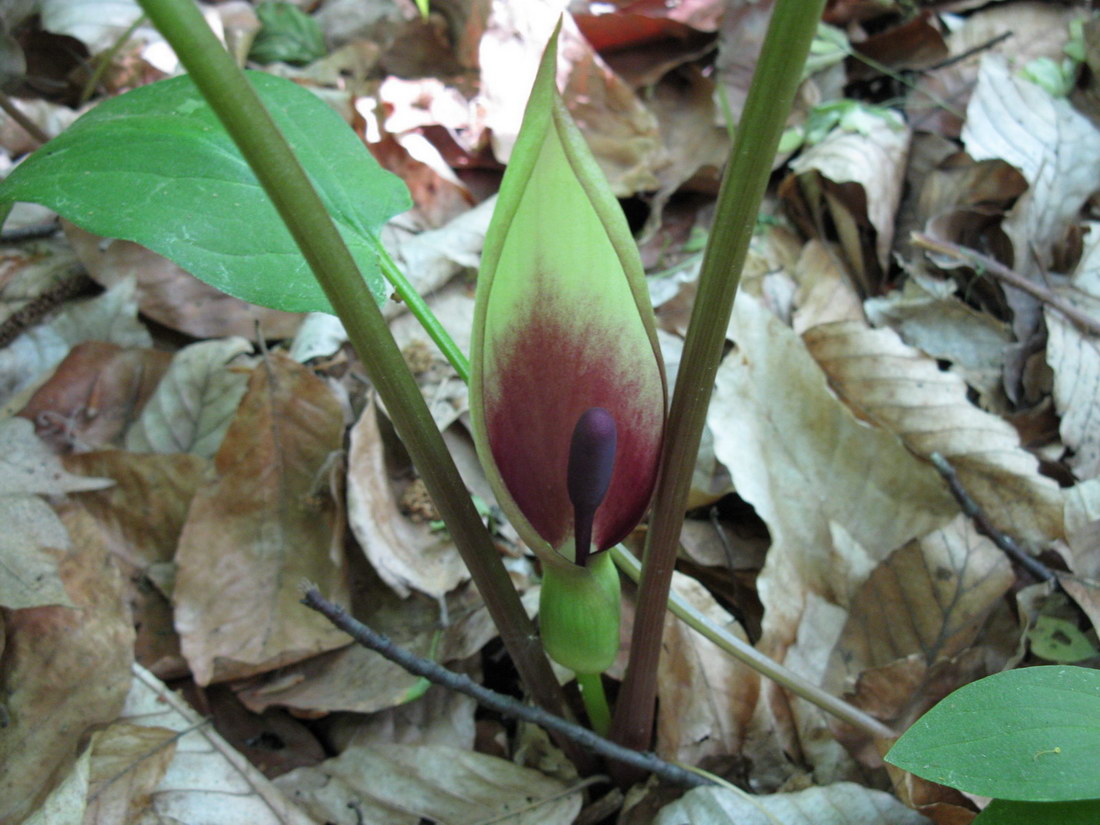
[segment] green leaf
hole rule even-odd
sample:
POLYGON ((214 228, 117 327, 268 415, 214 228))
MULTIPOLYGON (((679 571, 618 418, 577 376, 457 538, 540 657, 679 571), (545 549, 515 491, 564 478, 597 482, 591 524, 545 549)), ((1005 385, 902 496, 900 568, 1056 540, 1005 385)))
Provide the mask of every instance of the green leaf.
MULTIPOLYGON (((16 168, 0 185, 0 202, 24 201, 44 204, 82 228, 100 235, 134 241, 168 258, 219 290, 255 304, 288 311, 332 311, 328 302, 275 209, 242 156, 188 77, 179 77, 144 86, 98 106, 16 168)), ((377 264, 378 232, 387 219, 410 207, 404 183, 378 165, 363 144, 335 112, 313 94, 287 80, 260 73, 248 75, 312 179, 380 304, 388 293, 377 264)))
POLYGON ((1071 664, 1096 656, 1098 652, 1086 635, 1071 622, 1054 616, 1041 615, 1037 618, 1035 626, 1028 631, 1027 635, 1031 645, 1032 652, 1037 656, 1051 662, 1071 664))
POLYGON ((974 821, 973 825, 1039 825, 1046 823, 1061 825, 1096 825, 1100 820, 1100 799, 1072 802, 1025 802, 1001 800, 994 800, 974 821))
POLYGON ((323 34, 316 20, 292 4, 284 2, 263 2, 255 9, 262 26, 249 51, 249 59, 264 64, 279 61, 296 64, 306 64, 324 56, 326 52, 323 34))
POLYGON ((1100 797, 1100 773, 1097 769, 1097 756, 1100 752, 1100 671, 1066 666, 1043 666, 1002 672, 967 685, 945 698, 922 717, 899 740, 887 755, 887 761, 920 777, 971 793, 1011 800, 1039 802, 1072 801, 1100 797))

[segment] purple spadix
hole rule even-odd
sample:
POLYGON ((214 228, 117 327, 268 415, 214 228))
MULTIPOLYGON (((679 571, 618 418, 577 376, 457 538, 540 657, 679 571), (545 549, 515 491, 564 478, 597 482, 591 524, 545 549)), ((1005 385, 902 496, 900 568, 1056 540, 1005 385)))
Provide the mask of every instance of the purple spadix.
POLYGON ((613 414, 601 407, 591 407, 581 414, 573 431, 570 449, 567 476, 568 494, 574 510, 575 564, 584 567, 589 553, 596 510, 603 501, 610 485, 615 461, 617 441, 617 430, 613 414))

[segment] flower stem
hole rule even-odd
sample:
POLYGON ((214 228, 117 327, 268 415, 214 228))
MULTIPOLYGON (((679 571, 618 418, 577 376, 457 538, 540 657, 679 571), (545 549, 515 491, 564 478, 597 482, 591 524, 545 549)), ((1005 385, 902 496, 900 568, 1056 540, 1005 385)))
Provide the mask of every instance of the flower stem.
MULTIPOLYGON (((141 0, 143 9, 172 46, 194 82, 237 145, 279 213, 343 323, 371 381, 390 414, 398 434, 408 450, 452 536, 526 686, 537 703, 559 715, 566 703, 517 593, 461 479, 446 446, 362 276, 309 179, 240 68, 220 44, 191 0, 141 0)), ((573 741, 562 739, 558 743, 578 765, 591 765, 591 759, 573 741)))
POLYGON ((611 724, 611 714, 604 690, 601 673, 595 673, 589 674, 575 673, 591 728, 601 736, 606 736, 611 724))
POLYGON ((629 747, 642 750, 648 745, 653 727, 657 667, 670 585, 694 464, 742 268, 779 141, 826 0, 777 0, 725 173, 711 233, 704 256, 697 293, 669 415, 658 488, 645 551, 628 666, 616 706, 610 738, 629 747))

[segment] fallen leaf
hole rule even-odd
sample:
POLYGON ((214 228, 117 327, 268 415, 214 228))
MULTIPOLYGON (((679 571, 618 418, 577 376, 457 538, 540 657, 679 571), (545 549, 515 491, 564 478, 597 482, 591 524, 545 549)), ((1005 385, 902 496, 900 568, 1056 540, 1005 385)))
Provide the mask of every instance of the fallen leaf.
POLYGON ((126 448, 132 452, 190 453, 205 457, 214 457, 245 392, 248 381, 248 372, 230 366, 253 347, 247 340, 238 337, 195 343, 177 352, 140 417, 126 433, 126 448))
POLYGON ((332 461, 342 446, 343 414, 339 404, 322 380, 284 355, 273 354, 254 368, 247 392, 214 459, 219 479, 197 491, 181 534, 177 556, 178 573, 173 598, 182 648, 198 684, 264 671, 346 644, 346 637, 322 617, 299 605, 301 581, 310 580, 331 598, 346 598, 341 524, 336 502, 330 497, 328 480, 332 461))
POLYGON ((852 783, 845 782, 788 793, 754 796, 745 792, 719 787, 706 787, 690 790, 679 800, 663 808, 654 821, 654 825, 681 825, 686 822, 696 825, 930 825, 929 820, 920 814, 907 808, 893 796, 852 783))
POLYGON ((58 784, 37 809, 22 821, 22 825, 83 825, 90 769, 90 748, 86 747, 73 765, 67 776, 58 784))
POLYGON ((1074 485, 1065 492, 1065 523, 1066 543, 1061 548, 1071 571, 1080 578, 1100 580, 1100 479, 1091 479, 1074 485))
POLYGON ((300 769, 277 779, 275 783, 299 801, 315 818, 338 825, 358 825, 366 821, 382 825, 414 825, 425 820, 458 825, 471 825, 506 816, 509 823, 520 825, 569 825, 582 807, 580 792, 570 792, 565 783, 499 758, 438 745, 375 745, 352 748, 314 768, 300 769))
POLYGON ((793 274, 798 284, 797 309, 792 318, 792 328, 799 334, 814 326, 838 320, 854 320, 863 318, 863 310, 858 296, 835 252, 820 240, 811 240, 805 244, 793 274))
POLYGON ((848 582, 842 558, 834 552, 830 523, 842 524, 874 559, 881 559, 906 542, 939 527, 958 511, 934 470, 910 454, 895 435, 863 424, 831 393, 822 374, 796 336, 749 295, 743 292, 736 301, 729 335, 738 343, 719 368, 708 421, 715 438, 715 454, 729 469, 738 494, 753 505, 770 530, 773 542, 757 585, 765 607, 764 628, 766 645, 790 643, 808 591, 827 595, 836 587, 826 582, 848 582))
POLYGON ((114 344, 96 341, 90 341, 75 345, 47 381, 38 389, 18 414, 35 423, 38 434, 60 453, 96 449, 115 443, 145 405, 172 358, 170 354, 152 349, 124 349, 114 344))
POLYGON ((254 340, 258 330, 265 339, 291 338, 300 321, 301 315, 252 305, 210 287, 167 259, 135 243, 116 239, 105 240, 65 222, 66 236, 90 275, 101 285, 110 288, 122 281, 136 279, 136 298, 142 313, 167 327, 198 338, 215 338, 239 336, 254 340))
POLYGON ((121 280, 104 294, 89 300, 70 303, 51 320, 23 333, 6 348, 0 351, 0 403, 32 383, 63 360, 72 347, 85 341, 104 341, 127 347, 149 348, 153 343, 150 334, 138 319, 133 280, 121 280))
POLYGON ((413 589, 437 597, 443 596, 470 576, 450 537, 439 531, 433 531, 428 523, 416 524, 402 514, 388 480, 383 443, 378 425, 376 405, 372 402, 367 405, 351 432, 351 443, 348 461, 348 512, 349 524, 370 563, 386 583, 404 598, 413 589))
POLYGON ((87 806, 83 825, 116 825, 135 821, 148 806, 151 794, 163 778, 175 754, 176 732, 172 729, 119 721, 92 735, 90 746, 91 755, 87 806))
MULTIPOLYGON (((4 696, 9 723, 0 727, 0 821, 20 822, 69 774, 83 737, 96 726, 115 720, 129 688, 134 634, 126 607, 121 578, 104 546, 90 541, 64 554, 58 569, 67 594, 75 608, 51 606, 5 611, 6 641, 0 673, 0 695, 4 696)), ((84 514, 61 506, 61 517, 71 531, 84 514)))
POLYGON ((1063 535, 1062 494, 1056 482, 1038 473, 1038 461, 1020 446, 1018 433, 1006 422, 973 406, 967 398, 967 386, 960 376, 941 371, 933 359, 905 345, 891 329, 872 330, 859 323, 846 322, 813 328, 803 336, 809 351, 828 376, 832 387, 857 414, 902 438, 909 449, 921 457, 939 451, 957 471, 962 485, 998 528, 1022 540, 1038 544, 1063 535))
POLYGON ((1066 461, 1079 479, 1086 480, 1100 476, 1100 374, 1100 347, 1096 336, 1083 332, 1058 312, 1048 309, 1045 314, 1048 337, 1046 359, 1054 373, 1053 397, 1060 419, 1059 431, 1066 446, 1074 452, 1066 461))
POLYGON ((152 792, 149 807, 150 822, 206 823, 213 825, 316 825, 315 821, 307 816, 240 754, 230 746, 181 697, 136 663, 133 668, 133 683, 121 714, 122 720, 159 729, 170 729, 177 738, 174 755, 163 778, 152 792))
MULTIPOLYGON (((657 750, 664 758, 685 764, 698 764, 706 756, 720 756, 739 753, 757 698, 760 677, 754 670, 742 664, 674 616, 667 613, 657 676, 658 699, 662 708, 674 708, 676 712, 659 714, 657 725, 657 750)), ((717 626, 747 641, 744 631, 732 616, 695 580, 674 571, 672 588, 717 626)))
MULTIPOLYGON (((968 153, 977 160, 999 158, 1018 168, 1031 187, 1018 201, 1002 226, 1014 245, 1014 268, 1026 277, 1037 278, 1052 265, 1052 249, 1076 220, 1083 205, 1094 192, 1100 173, 1100 135, 1095 127, 1066 100, 1052 98, 1044 89, 1014 75, 1003 58, 990 54, 983 59, 977 86, 969 104, 962 139, 968 153)), ((1015 324, 1018 336, 1030 331, 1036 320, 1035 299, 1012 290, 1008 295, 1018 316, 1015 324)))
POLYGON ((1016 579, 1006 556, 987 538, 978 533, 969 519, 960 514, 952 523, 902 547, 877 566, 852 599, 847 622, 830 657, 829 668, 822 687, 835 694, 850 692, 863 671, 917 654, 926 669, 957 656, 973 645, 984 622, 1016 579))
POLYGON ((133 0, 41 0, 41 24, 44 29, 55 33, 68 35, 84 43, 91 54, 95 55, 115 44, 142 15, 141 7, 133 0))

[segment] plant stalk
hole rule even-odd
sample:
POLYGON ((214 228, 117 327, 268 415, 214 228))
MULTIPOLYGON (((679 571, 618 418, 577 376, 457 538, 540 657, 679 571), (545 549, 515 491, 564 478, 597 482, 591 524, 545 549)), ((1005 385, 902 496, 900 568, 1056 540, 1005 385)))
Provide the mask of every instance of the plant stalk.
MULTIPOLYGON (((496 550, 470 498, 423 399, 360 272, 309 179, 240 68, 220 44, 191 0, 141 0, 142 8, 172 46, 199 89, 241 151, 283 219, 347 331, 349 337, 446 524, 530 694, 541 707, 560 715, 565 707, 564 696, 539 643, 538 638, 496 550)), ((559 739, 558 743, 578 765, 590 765, 590 757, 571 740, 559 739)))
POLYGON ((722 183, 713 228, 704 255, 699 284, 670 410, 659 481, 645 550, 628 666, 616 703, 610 738, 628 747, 645 751, 652 736, 658 662, 666 607, 692 473, 741 272, 778 145, 825 0, 777 0, 722 183))

